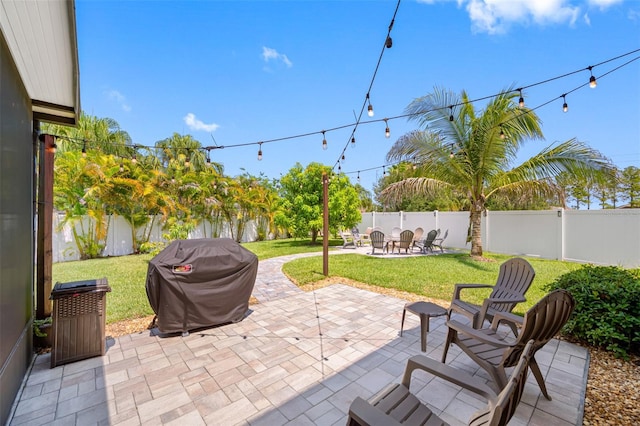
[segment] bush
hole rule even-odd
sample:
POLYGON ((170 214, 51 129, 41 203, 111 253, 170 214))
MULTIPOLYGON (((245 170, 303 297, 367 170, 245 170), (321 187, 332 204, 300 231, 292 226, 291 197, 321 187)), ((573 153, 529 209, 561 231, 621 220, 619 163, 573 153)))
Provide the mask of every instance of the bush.
POLYGON ((575 309, 563 330, 578 339, 586 342, 594 346, 603 347, 612 352, 618 357, 627 358, 629 353, 640 353, 640 270, 633 271, 611 266, 607 267, 587 265, 579 269, 562 275, 549 285, 548 290, 565 289, 571 293, 576 302, 575 309))

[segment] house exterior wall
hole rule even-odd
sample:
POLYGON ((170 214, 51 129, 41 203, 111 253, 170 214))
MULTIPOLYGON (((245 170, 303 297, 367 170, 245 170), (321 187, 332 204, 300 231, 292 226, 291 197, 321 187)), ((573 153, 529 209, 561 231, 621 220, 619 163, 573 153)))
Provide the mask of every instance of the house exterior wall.
POLYGON ((7 420, 14 400, 33 356, 31 323, 33 312, 34 247, 33 144, 31 103, 4 39, 0 33, 0 396, 0 423, 4 424, 7 420))

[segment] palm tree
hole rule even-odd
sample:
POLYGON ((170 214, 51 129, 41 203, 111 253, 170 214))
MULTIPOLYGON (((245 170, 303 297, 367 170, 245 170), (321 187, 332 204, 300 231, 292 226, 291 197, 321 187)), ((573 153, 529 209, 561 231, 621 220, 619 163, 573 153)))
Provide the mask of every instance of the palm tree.
POLYGON ((414 100, 405 111, 425 129, 411 132, 403 136, 396 142, 387 155, 387 161, 413 161, 417 166, 417 176, 404 179, 389 186, 380 195, 391 200, 418 194, 434 194, 443 189, 448 189, 465 196, 469 200, 471 256, 482 256, 481 219, 487 199, 493 196, 534 196, 551 197, 559 195, 553 177, 562 172, 580 173, 609 168, 609 162, 597 152, 578 140, 574 139, 548 146, 538 154, 519 165, 513 166, 518 150, 526 140, 543 139, 539 118, 534 112, 518 105, 514 100, 519 94, 510 88, 490 100, 484 111, 476 111, 466 92, 462 92, 459 96, 450 91, 436 88, 433 93, 414 100))

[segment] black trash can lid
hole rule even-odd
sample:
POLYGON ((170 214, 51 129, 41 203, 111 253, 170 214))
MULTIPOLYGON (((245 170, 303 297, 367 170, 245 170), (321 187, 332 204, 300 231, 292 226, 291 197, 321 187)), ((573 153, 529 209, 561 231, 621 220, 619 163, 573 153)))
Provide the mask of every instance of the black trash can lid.
POLYGON ((106 278, 102 278, 98 279, 86 280, 61 283, 56 283, 52 290, 50 299, 53 299, 71 294, 85 293, 90 292, 110 292, 111 289, 106 278))

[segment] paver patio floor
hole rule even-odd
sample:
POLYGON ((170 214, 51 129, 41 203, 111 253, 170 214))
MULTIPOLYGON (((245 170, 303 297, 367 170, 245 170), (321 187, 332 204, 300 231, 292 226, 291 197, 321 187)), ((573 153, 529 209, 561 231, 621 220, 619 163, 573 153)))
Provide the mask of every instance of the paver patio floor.
MULTIPOLYGON (((95 424, 124 425, 278 425, 289 424, 345 425, 349 405, 356 396, 368 398, 390 383, 399 380, 409 357, 420 352, 419 319, 414 315, 407 315, 403 337, 399 337, 403 300, 342 285, 334 285, 311 292, 285 291, 290 285, 278 278, 280 260, 262 262, 254 294, 261 300, 241 322, 195 332, 186 337, 161 337, 150 331, 107 340, 107 354, 50 369, 50 354, 37 356, 20 394, 10 424, 84 425, 95 424), (279 293, 282 297, 265 297, 279 293)), ((581 425, 589 359, 588 350, 563 341, 553 340, 536 355, 553 401, 546 401, 530 374, 523 399, 510 425, 581 425)), ((422 372, 415 372, 411 390, 451 425, 462 425, 485 401, 467 391, 422 372)), ((446 329, 444 317, 432 318, 426 355, 440 360, 446 329)), ((452 345, 447 362, 489 380, 488 376, 456 347, 452 345)))

